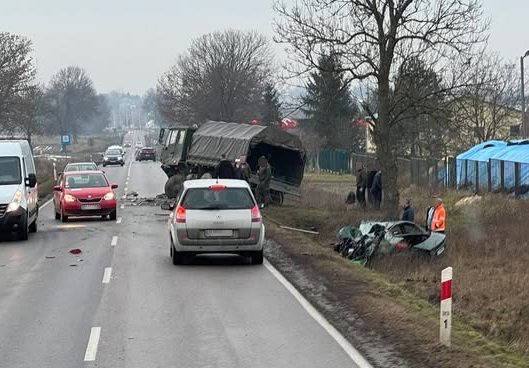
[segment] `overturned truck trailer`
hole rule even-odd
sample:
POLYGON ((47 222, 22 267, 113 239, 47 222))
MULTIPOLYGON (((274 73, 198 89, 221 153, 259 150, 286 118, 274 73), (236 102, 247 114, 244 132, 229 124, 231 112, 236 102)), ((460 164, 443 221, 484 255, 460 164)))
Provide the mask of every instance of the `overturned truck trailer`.
POLYGON ((187 177, 201 177, 208 173, 212 175, 217 164, 223 154, 230 160, 234 161, 241 156, 246 156, 252 172, 251 185, 256 186, 258 182, 256 174, 258 158, 264 156, 268 158, 272 167, 273 177, 270 188, 273 201, 282 203, 285 195, 299 196, 301 183, 303 178, 305 162, 305 152, 298 137, 273 126, 266 127, 244 124, 209 121, 198 128, 179 126, 161 130, 159 140, 161 148, 160 158, 162 162, 162 168, 169 177, 166 187, 166 195, 175 196, 179 190, 182 182, 187 177))

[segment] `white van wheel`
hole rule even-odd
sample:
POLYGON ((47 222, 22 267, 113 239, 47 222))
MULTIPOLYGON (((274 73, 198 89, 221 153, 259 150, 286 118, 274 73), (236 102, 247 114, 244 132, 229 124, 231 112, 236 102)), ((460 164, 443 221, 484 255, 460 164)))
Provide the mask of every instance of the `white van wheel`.
POLYGON ((23 217, 21 222, 20 224, 20 228, 18 234, 18 236, 19 240, 24 241, 28 240, 28 233, 29 233, 28 229, 28 225, 27 223, 28 219, 27 215, 23 217))

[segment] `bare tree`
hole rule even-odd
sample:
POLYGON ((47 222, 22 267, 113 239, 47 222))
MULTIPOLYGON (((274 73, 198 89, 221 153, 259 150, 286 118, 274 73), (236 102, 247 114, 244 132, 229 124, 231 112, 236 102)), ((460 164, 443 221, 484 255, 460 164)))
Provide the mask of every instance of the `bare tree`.
POLYGON ((12 125, 15 130, 24 134, 25 138, 29 141, 30 145, 33 136, 42 132, 42 121, 41 117, 42 111, 42 104, 43 90, 41 86, 37 85, 32 85, 25 89, 19 94, 14 102, 15 116, 12 125))
POLYGON ((520 113, 517 109, 520 104, 519 88, 520 80, 519 73, 514 63, 506 63, 496 54, 485 54, 481 57, 476 59, 476 62, 470 65, 468 70, 474 82, 469 87, 462 90, 454 101, 452 108, 452 113, 454 135, 453 146, 457 149, 465 149, 478 143, 493 139, 508 139, 510 132, 510 126, 515 124, 518 120, 520 113))
MULTIPOLYGON (((398 133, 398 123, 405 111, 414 105, 416 101, 408 101, 408 106, 391 97, 392 84, 399 66, 410 57, 427 56, 439 73, 449 75, 454 84, 459 84, 459 70, 454 66, 467 60, 472 56, 473 46, 485 40, 484 34, 489 24, 481 21, 482 9, 480 0, 297 0, 294 5, 287 5, 280 1, 274 5, 280 19, 276 22, 277 40, 288 44, 304 68, 300 72, 316 68, 319 57, 331 51, 340 55, 344 64, 343 69, 351 80, 359 80, 377 92, 377 111, 371 111, 374 138, 377 148, 377 157, 384 175, 384 199, 389 217, 396 217, 398 213, 397 167, 394 138, 398 133)), ((448 87, 449 78, 444 79, 448 87)))
POLYGON ((179 57, 177 63, 159 79, 157 90, 160 97, 160 107, 165 117, 170 121, 180 121, 186 123, 202 122, 209 119, 231 121, 246 122, 258 117, 261 110, 263 86, 270 72, 271 54, 266 38, 258 33, 229 30, 230 31, 210 33, 194 40, 187 52, 179 57))
POLYGON ((318 172, 320 171, 319 162, 319 155, 321 150, 327 145, 326 138, 319 135, 313 130, 309 128, 303 128, 300 132, 299 137, 302 143, 304 148, 309 156, 315 160, 314 165, 314 169, 318 172))
POLYGON ((31 41, 23 37, 4 32, 0 34, 0 129, 16 129, 15 124, 17 120, 17 106, 23 96, 29 94, 35 86, 35 79, 36 71, 30 54, 32 50, 31 41))
POLYGON ((98 102, 97 95, 92 82, 86 71, 76 66, 70 66, 60 70, 57 74, 53 76, 45 95, 46 113, 51 129, 57 133, 64 132, 68 130, 72 133, 75 140, 80 132, 82 123, 90 120, 98 111, 98 102))

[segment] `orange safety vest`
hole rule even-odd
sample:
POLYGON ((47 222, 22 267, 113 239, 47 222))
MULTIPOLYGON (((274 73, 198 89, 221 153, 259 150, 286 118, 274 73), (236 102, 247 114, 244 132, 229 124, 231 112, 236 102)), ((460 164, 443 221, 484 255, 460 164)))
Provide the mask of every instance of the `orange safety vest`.
POLYGON ((435 208, 434 211, 431 227, 431 230, 435 232, 444 231, 445 231, 446 212, 444 206, 441 204, 435 208))

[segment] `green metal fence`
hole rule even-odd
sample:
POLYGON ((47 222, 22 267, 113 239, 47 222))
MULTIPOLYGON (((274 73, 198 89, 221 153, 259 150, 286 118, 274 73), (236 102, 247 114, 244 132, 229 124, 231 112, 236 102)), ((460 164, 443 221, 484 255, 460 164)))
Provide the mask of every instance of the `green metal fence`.
MULTIPOLYGON (((406 185, 412 184, 423 186, 456 187, 455 162, 454 158, 446 158, 441 160, 435 159, 411 158, 413 159, 398 158, 397 163, 399 174, 399 184, 406 185)), ((307 166, 308 170, 338 174, 353 174, 360 163, 371 169, 378 168, 376 156, 367 154, 358 154, 342 150, 323 150, 317 154, 309 155, 307 162, 307 166)))

